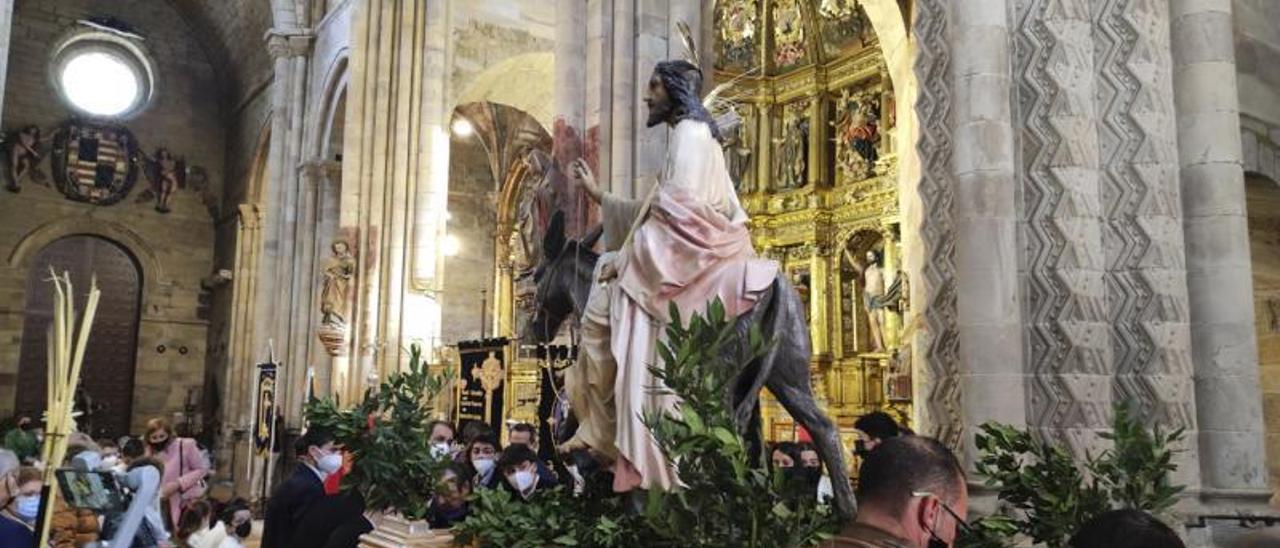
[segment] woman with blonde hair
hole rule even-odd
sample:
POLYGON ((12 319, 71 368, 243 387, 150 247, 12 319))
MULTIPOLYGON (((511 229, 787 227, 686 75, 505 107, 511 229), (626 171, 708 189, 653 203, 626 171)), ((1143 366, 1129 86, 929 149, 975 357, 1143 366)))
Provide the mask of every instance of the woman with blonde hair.
POLYGON ((159 494, 171 524, 177 524, 183 509, 187 504, 202 497, 206 489, 205 478, 208 474, 209 466, 194 439, 178 437, 169 422, 162 418, 153 418, 147 422, 144 440, 147 445, 146 455, 157 458, 164 464, 159 494))

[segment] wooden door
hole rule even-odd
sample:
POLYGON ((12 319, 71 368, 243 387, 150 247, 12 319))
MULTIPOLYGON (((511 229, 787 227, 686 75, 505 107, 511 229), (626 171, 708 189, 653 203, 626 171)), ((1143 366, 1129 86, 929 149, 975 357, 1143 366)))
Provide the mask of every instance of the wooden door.
POLYGON ((85 353, 76 408, 83 413, 78 420, 79 428, 98 438, 129 434, 143 277, 137 262, 127 250, 115 242, 95 236, 75 235, 56 240, 38 253, 27 275, 23 333, 16 406, 18 413, 40 417, 46 406, 48 328, 52 322, 53 287, 49 280, 51 266, 60 272, 69 271, 74 287, 77 318, 82 316, 91 275, 95 275, 102 292, 85 353))

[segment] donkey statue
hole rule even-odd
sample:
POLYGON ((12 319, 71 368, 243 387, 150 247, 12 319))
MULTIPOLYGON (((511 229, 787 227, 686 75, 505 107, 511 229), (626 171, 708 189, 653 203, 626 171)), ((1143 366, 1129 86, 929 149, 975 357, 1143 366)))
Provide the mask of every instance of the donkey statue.
MULTIPOLYGON (((759 393, 766 386, 793 418, 811 434, 820 457, 830 474, 838 514, 843 519, 851 518, 856 510, 852 491, 845 472, 845 461, 836 428, 815 402, 810 380, 811 346, 802 303, 797 292, 784 276, 779 274, 749 312, 736 318, 736 331, 745 341, 752 326, 758 326, 762 335, 773 338, 775 342, 765 354, 744 366, 727 385, 737 429, 747 442, 749 451, 757 463, 764 463, 765 456, 760 430, 759 393)), ((544 236, 543 257, 533 273, 536 285, 534 315, 522 336, 526 343, 547 343, 571 314, 581 317, 594 281, 593 272, 600 255, 592 250, 601 234, 599 226, 580 241, 565 238, 563 212, 555 212, 544 236)))

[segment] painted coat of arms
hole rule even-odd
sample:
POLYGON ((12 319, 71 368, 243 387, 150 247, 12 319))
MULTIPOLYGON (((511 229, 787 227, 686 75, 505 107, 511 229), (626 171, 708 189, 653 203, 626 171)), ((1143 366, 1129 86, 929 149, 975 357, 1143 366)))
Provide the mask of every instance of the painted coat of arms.
POLYGON ((109 205, 122 199, 129 193, 136 181, 139 169, 137 164, 138 150, 137 141, 129 130, 120 126, 69 121, 56 133, 51 151, 53 174, 60 191, 70 199, 100 205, 109 205))

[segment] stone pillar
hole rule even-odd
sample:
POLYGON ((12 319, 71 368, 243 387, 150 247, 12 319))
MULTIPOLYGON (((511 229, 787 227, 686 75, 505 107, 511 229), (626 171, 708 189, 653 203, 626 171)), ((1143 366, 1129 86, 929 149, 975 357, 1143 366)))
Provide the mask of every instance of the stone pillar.
POLYGON ((959 348, 962 371, 959 378, 962 406, 964 462, 974 462, 973 433, 980 424, 992 419, 1021 426, 1025 421, 1023 358, 1019 286, 1014 136, 1011 110, 1013 87, 1009 73, 1011 33, 1009 26, 1011 3, 1004 0, 992 0, 955 6, 950 23, 955 24, 950 46, 954 56, 950 69, 955 99, 953 118, 955 153, 950 166, 954 182, 954 199, 951 209, 956 235, 955 244, 959 348))
MULTIPOLYGON (((220 462, 244 463, 247 457, 231 458, 231 454, 250 455, 252 450, 248 441, 254 419, 251 415, 251 403, 254 397, 253 389, 255 365, 261 358, 261 353, 254 348, 255 299, 262 245, 261 233, 262 213, 259 204, 238 204, 237 231, 235 243, 233 280, 228 337, 226 385, 222 387, 224 404, 222 408, 223 439, 239 440, 223 450, 230 450, 220 462)), ((250 492, 250 481, 243 472, 242 463, 234 470, 219 470, 220 475, 226 471, 233 479, 235 492, 241 494, 250 492)))
POLYGON ((917 198, 904 202, 904 213, 915 213, 903 232, 920 236, 907 244, 906 261, 911 272, 920 272, 911 282, 912 315, 918 318, 919 328, 910 348, 913 359, 918 365, 914 373, 913 400, 918 402, 916 420, 921 432, 939 439, 953 448, 960 447, 964 435, 962 411, 956 301, 956 250, 952 206, 955 197, 951 165, 953 153, 950 119, 955 106, 950 78, 953 49, 950 43, 950 11, 958 6, 946 0, 915 0, 913 34, 919 42, 914 71, 919 86, 915 112, 919 123, 917 147, 920 166, 920 179, 905 185, 903 195, 917 198))
POLYGON ((1094 3, 1093 13, 1097 119, 1102 174, 1103 246, 1107 262, 1106 288, 1114 368, 1113 398, 1127 402, 1146 420, 1185 430, 1189 440, 1177 455, 1175 481, 1198 489, 1199 467, 1196 427, 1186 268, 1179 185, 1168 2, 1094 3))
POLYGON ((1250 254, 1240 137, 1231 5, 1229 0, 1175 0, 1171 1, 1174 99, 1177 107, 1177 130, 1190 309, 1192 354, 1195 365, 1196 417, 1199 423, 1200 474, 1203 494, 1207 497, 1243 496, 1264 504, 1268 496, 1254 316, 1250 254))
MULTIPOLYGON (((341 231, 355 235, 360 283, 355 309, 358 320, 351 328, 356 353, 351 360, 367 367, 359 378, 384 378, 407 358, 405 332, 415 326, 438 323, 439 309, 425 299, 415 299, 413 277, 431 268, 415 269, 406 252, 414 242, 411 235, 415 225, 429 233, 434 220, 418 216, 414 208, 422 202, 433 208, 445 203, 435 176, 427 181, 424 148, 437 149, 444 137, 437 121, 424 115, 424 91, 429 58, 439 53, 426 47, 429 6, 439 9, 439 4, 410 0, 362 0, 355 6, 342 180, 356 190, 344 196, 341 231), (431 185, 432 191, 421 190, 421 185, 431 185)), ((433 154, 429 165, 432 174, 447 167, 433 154)), ((424 261, 439 254, 418 252, 424 261)), ((352 393, 364 388, 352 382, 352 393)))
MULTIPOLYGON (((309 29, 279 28, 270 30, 266 37, 266 48, 275 61, 275 76, 272 88, 272 128, 267 183, 264 231, 264 267, 258 274, 271 279, 260 288, 266 293, 259 293, 256 305, 269 322, 268 329, 259 332, 273 343, 277 360, 285 364, 284 379, 285 387, 281 408, 289 427, 299 425, 305 374, 309 319, 300 301, 311 286, 302 272, 306 253, 298 253, 299 230, 305 230, 307 223, 299 223, 300 212, 305 210, 307 199, 300 174, 307 66, 313 37, 309 29)), ((265 352, 267 340, 258 339, 258 343, 265 352)))
MULTIPOLYGON (((0 97, 4 96, 7 72, 7 64, 9 56, 14 0, 0 0, 0 97)), ((4 101, 0 101, 0 121, 3 121, 3 102, 4 101)))
POLYGON ((555 109, 556 125, 562 123, 579 136, 585 136, 585 111, 587 106, 586 87, 587 52, 587 5, 581 0, 557 0, 556 11, 555 76, 555 109))
POLYGON ((662 0, 655 2, 637 2, 633 0, 587 0, 586 5, 587 67, 585 74, 587 95, 585 112, 586 124, 599 123, 600 172, 602 185, 613 192, 641 198, 658 175, 665 159, 668 132, 662 128, 646 128, 647 110, 642 101, 653 66, 659 61, 683 57, 683 46, 676 28, 676 22, 685 21, 696 34, 701 25, 702 4, 696 0, 662 0))
MULTIPOLYGON (((1073 0, 1057 6, 1035 0, 1018 0, 1017 59, 1021 154, 1024 177, 1025 253, 1025 359, 1028 424, 1050 439, 1066 443, 1080 455, 1098 441, 1097 432, 1108 427, 1111 408, 1111 359, 1103 278, 1106 268, 1103 252, 1098 130, 1095 125, 1095 77, 1093 28, 1089 0, 1073 0)), ((966 348, 966 352, 982 352, 981 348, 966 348)))

